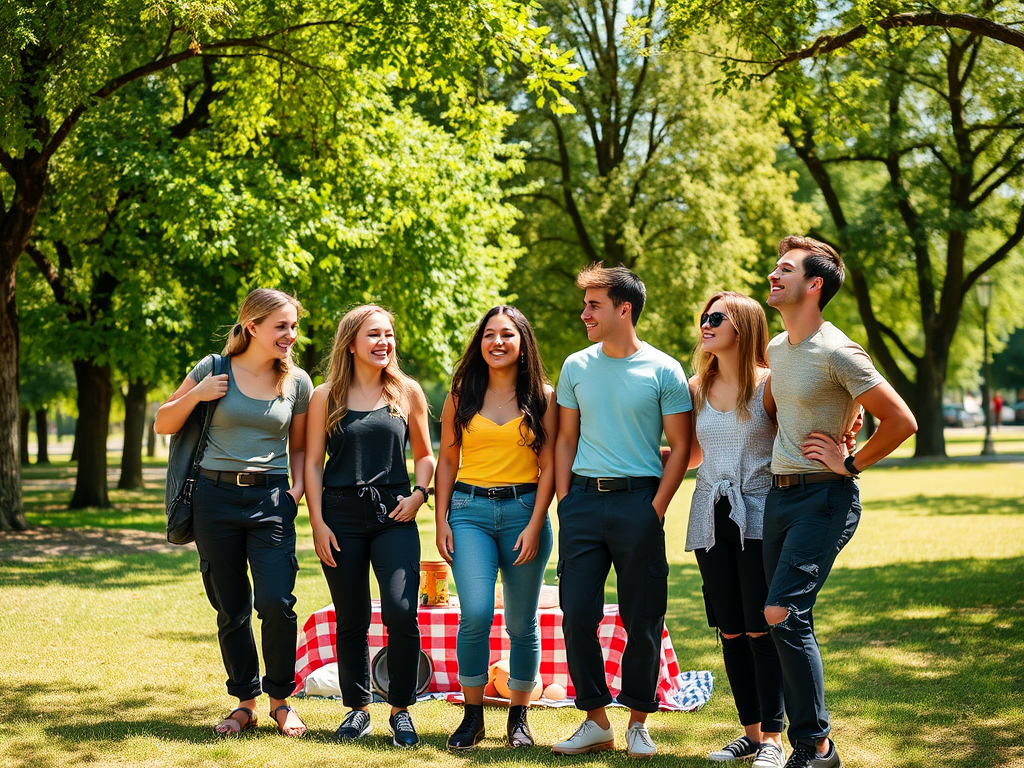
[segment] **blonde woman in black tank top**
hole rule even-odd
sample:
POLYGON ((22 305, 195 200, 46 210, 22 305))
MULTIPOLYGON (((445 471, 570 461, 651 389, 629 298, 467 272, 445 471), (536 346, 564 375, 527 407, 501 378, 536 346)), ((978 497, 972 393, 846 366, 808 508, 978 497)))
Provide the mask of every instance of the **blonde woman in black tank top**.
POLYGON ((382 620, 388 631, 389 723, 395 746, 412 747, 419 741, 407 708, 415 701, 420 646, 417 613, 420 551, 415 516, 425 502, 435 463, 429 434, 427 401, 420 386, 401 371, 398 363, 392 315, 380 307, 370 305, 354 308, 340 322, 334 343, 328 380, 315 389, 310 403, 305 481, 314 542, 333 599, 337 620, 335 640, 343 702, 350 710, 334 735, 339 742, 362 738, 372 731, 368 706, 372 702, 367 636, 371 615, 369 570, 372 565, 380 587, 382 620), (415 484, 412 488, 405 461, 405 444, 411 445, 415 469, 415 484))

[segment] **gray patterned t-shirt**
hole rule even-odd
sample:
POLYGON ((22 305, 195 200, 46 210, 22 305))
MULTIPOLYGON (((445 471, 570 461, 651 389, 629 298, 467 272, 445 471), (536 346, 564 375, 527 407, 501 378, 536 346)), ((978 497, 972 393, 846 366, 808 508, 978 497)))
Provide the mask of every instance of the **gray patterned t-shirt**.
POLYGON ((710 549, 715 545, 714 507, 721 498, 727 498, 731 508, 729 516, 739 528, 741 544, 747 539, 762 540, 765 501, 771 484, 770 464, 776 428, 764 408, 765 377, 756 387, 750 406, 750 419, 740 419, 736 410, 726 412, 718 411, 707 402, 697 414, 695 424, 696 436, 704 457, 697 471, 696 484, 691 504, 685 550, 710 549))

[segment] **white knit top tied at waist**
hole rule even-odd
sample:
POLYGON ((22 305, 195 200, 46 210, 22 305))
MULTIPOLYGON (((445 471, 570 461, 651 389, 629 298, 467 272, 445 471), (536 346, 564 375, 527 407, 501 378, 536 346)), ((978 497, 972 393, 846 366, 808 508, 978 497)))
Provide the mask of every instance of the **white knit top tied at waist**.
POLYGON ((692 498, 685 550, 711 549, 715 544, 714 508, 723 497, 727 499, 731 508, 729 516, 739 528, 741 544, 747 539, 762 540, 765 499, 771 486, 771 458, 776 428, 764 408, 763 400, 765 384, 764 379, 756 388, 750 407, 751 417, 745 420, 739 418, 737 411, 719 412, 706 402, 696 416, 696 435, 703 454, 703 461, 697 472, 696 487, 692 498))

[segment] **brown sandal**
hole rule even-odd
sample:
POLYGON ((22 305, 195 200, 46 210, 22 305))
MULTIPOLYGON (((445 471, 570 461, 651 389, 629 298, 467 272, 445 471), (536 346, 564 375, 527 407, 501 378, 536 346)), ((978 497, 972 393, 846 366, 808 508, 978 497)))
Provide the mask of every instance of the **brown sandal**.
POLYGON ((239 738, 243 733, 256 729, 258 722, 257 717, 254 711, 246 707, 238 707, 213 728, 215 734, 221 738, 239 738), (228 726, 228 730, 224 731, 218 729, 230 721, 238 724, 238 730, 234 730, 231 726, 228 726), (247 720, 243 723, 239 720, 233 717, 238 712, 244 712, 247 716, 247 720))
POLYGON ((271 711, 270 716, 274 721, 280 734, 292 738, 296 738, 304 736, 307 730, 306 726, 299 717, 297 712, 290 705, 282 705, 271 711), (299 721, 301 729, 298 733, 286 733, 283 727, 278 719, 277 714, 282 710, 293 713, 299 721))

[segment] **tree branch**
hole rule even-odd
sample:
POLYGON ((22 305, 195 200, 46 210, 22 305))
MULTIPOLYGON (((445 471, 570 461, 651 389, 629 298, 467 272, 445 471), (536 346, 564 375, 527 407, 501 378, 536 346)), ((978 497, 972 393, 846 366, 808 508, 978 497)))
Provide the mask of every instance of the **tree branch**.
POLYGON ((68 298, 58 270, 54 266, 35 244, 30 241, 25 246, 24 251, 28 254, 39 270, 43 278, 51 289, 57 303, 65 307, 73 307, 72 303, 68 298))
MULTIPOLYGON (((146 76, 166 69, 190 58, 201 55, 202 47, 197 44, 191 44, 188 48, 173 54, 162 56, 112 79, 91 94, 89 98, 75 106, 62 122, 40 154, 38 162, 45 164, 64 141, 87 109, 89 103, 106 98, 124 86, 146 76)), ((281 35, 286 35, 304 29, 322 26, 357 26, 351 22, 340 20, 307 22, 282 28, 260 35, 244 38, 228 38, 205 45, 206 50, 222 50, 241 47, 260 47, 267 41, 281 35)))
POLYGON ((980 277, 1006 258, 1012 250, 1024 240, 1024 208, 1021 208, 1014 230, 1002 246, 985 259, 965 276, 961 288, 961 300, 963 299, 980 277))

